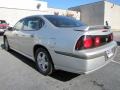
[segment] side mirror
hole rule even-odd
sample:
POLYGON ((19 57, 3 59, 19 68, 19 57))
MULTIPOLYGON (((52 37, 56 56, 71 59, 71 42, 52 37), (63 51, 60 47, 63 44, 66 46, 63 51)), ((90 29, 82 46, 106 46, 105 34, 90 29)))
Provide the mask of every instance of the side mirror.
POLYGON ((8 27, 7 31, 8 30, 9 31, 13 31, 13 27, 8 27))

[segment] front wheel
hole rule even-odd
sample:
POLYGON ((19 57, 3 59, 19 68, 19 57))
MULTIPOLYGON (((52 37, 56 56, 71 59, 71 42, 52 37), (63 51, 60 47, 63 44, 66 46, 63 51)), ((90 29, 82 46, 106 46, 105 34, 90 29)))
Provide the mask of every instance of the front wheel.
POLYGON ((39 72, 44 75, 48 75, 52 74, 53 70, 53 67, 52 60, 49 53, 45 50, 47 49, 42 48, 38 48, 36 51, 35 56, 36 64, 39 72))

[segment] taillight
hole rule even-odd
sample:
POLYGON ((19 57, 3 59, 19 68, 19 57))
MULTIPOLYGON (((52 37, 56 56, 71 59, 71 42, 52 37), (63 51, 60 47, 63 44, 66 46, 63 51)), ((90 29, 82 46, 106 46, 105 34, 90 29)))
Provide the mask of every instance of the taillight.
POLYGON ((82 36, 77 42, 75 48, 75 50, 86 49, 93 47, 93 38, 90 36, 82 36))
POLYGON ((84 37, 81 37, 77 42, 75 48, 75 50, 80 50, 82 46, 82 38, 84 37))
POLYGON ((95 36, 97 37, 94 37, 94 45, 96 46, 100 46, 101 42, 101 38, 99 36, 95 36))
POLYGON ((87 48, 85 49, 90 48, 93 46, 93 42, 92 37, 88 36, 86 36, 83 41, 83 44, 84 48, 87 48))
POLYGON ((97 47, 108 43, 112 41, 113 41, 113 34, 112 33, 108 35, 92 35, 94 36, 90 35, 85 35, 80 38, 79 39, 76 44, 75 46, 75 50, 87 49, 97 47))

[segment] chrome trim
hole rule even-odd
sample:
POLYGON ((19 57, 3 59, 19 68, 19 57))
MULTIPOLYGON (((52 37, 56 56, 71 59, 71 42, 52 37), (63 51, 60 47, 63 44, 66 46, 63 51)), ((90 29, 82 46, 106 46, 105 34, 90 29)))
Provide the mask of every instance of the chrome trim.
MULTIPOLYGON (((55 52, 55 53, 63 55, 77 58, 82 59, 83 59, 87 60, 96 58, 100 56, 105 56, 106 58, 106 53, 104 52, 97 54, 86 56, 88 55, 82 54, 77 55, 75 54, 66 52, 56 51, 55 52)), ((113 56, 111 58, 115 55, 116 47, 114 47, 112 48, 113 54, 113 56)))
POLYGON ((84 59, 85 57, 79 55, 79 56, 72 53, 64 52, 59 51, 55 51, 55 53, 67 56, 78 58, 84 59))
POLYGON ((97 54, 89 56, 88 56, 84 54, 80 54, 78 55, 71 53, 58 51, 55 51, 55 53, 63 55, 77 58, 82 59, 86 59, 86 60, 95 58, 101 56, 105 56, 105 53, 104 52, 102 53, 97 54))

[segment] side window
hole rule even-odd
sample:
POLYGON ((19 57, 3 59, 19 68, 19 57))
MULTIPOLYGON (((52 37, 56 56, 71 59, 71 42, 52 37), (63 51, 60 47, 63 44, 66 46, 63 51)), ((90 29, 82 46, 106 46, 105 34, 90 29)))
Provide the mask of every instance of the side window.
POLYGON ((23 29, 24 30, 39 30, 43 25, 44 24, 42 19, 41 19, 37 17, 29 17, 31 18, 26 18, 24 22, 23 29))
POLYGON ((21 30, 23 26, 23 20, 21 20, 17 22, 14 27, 15 30, 21 30))

